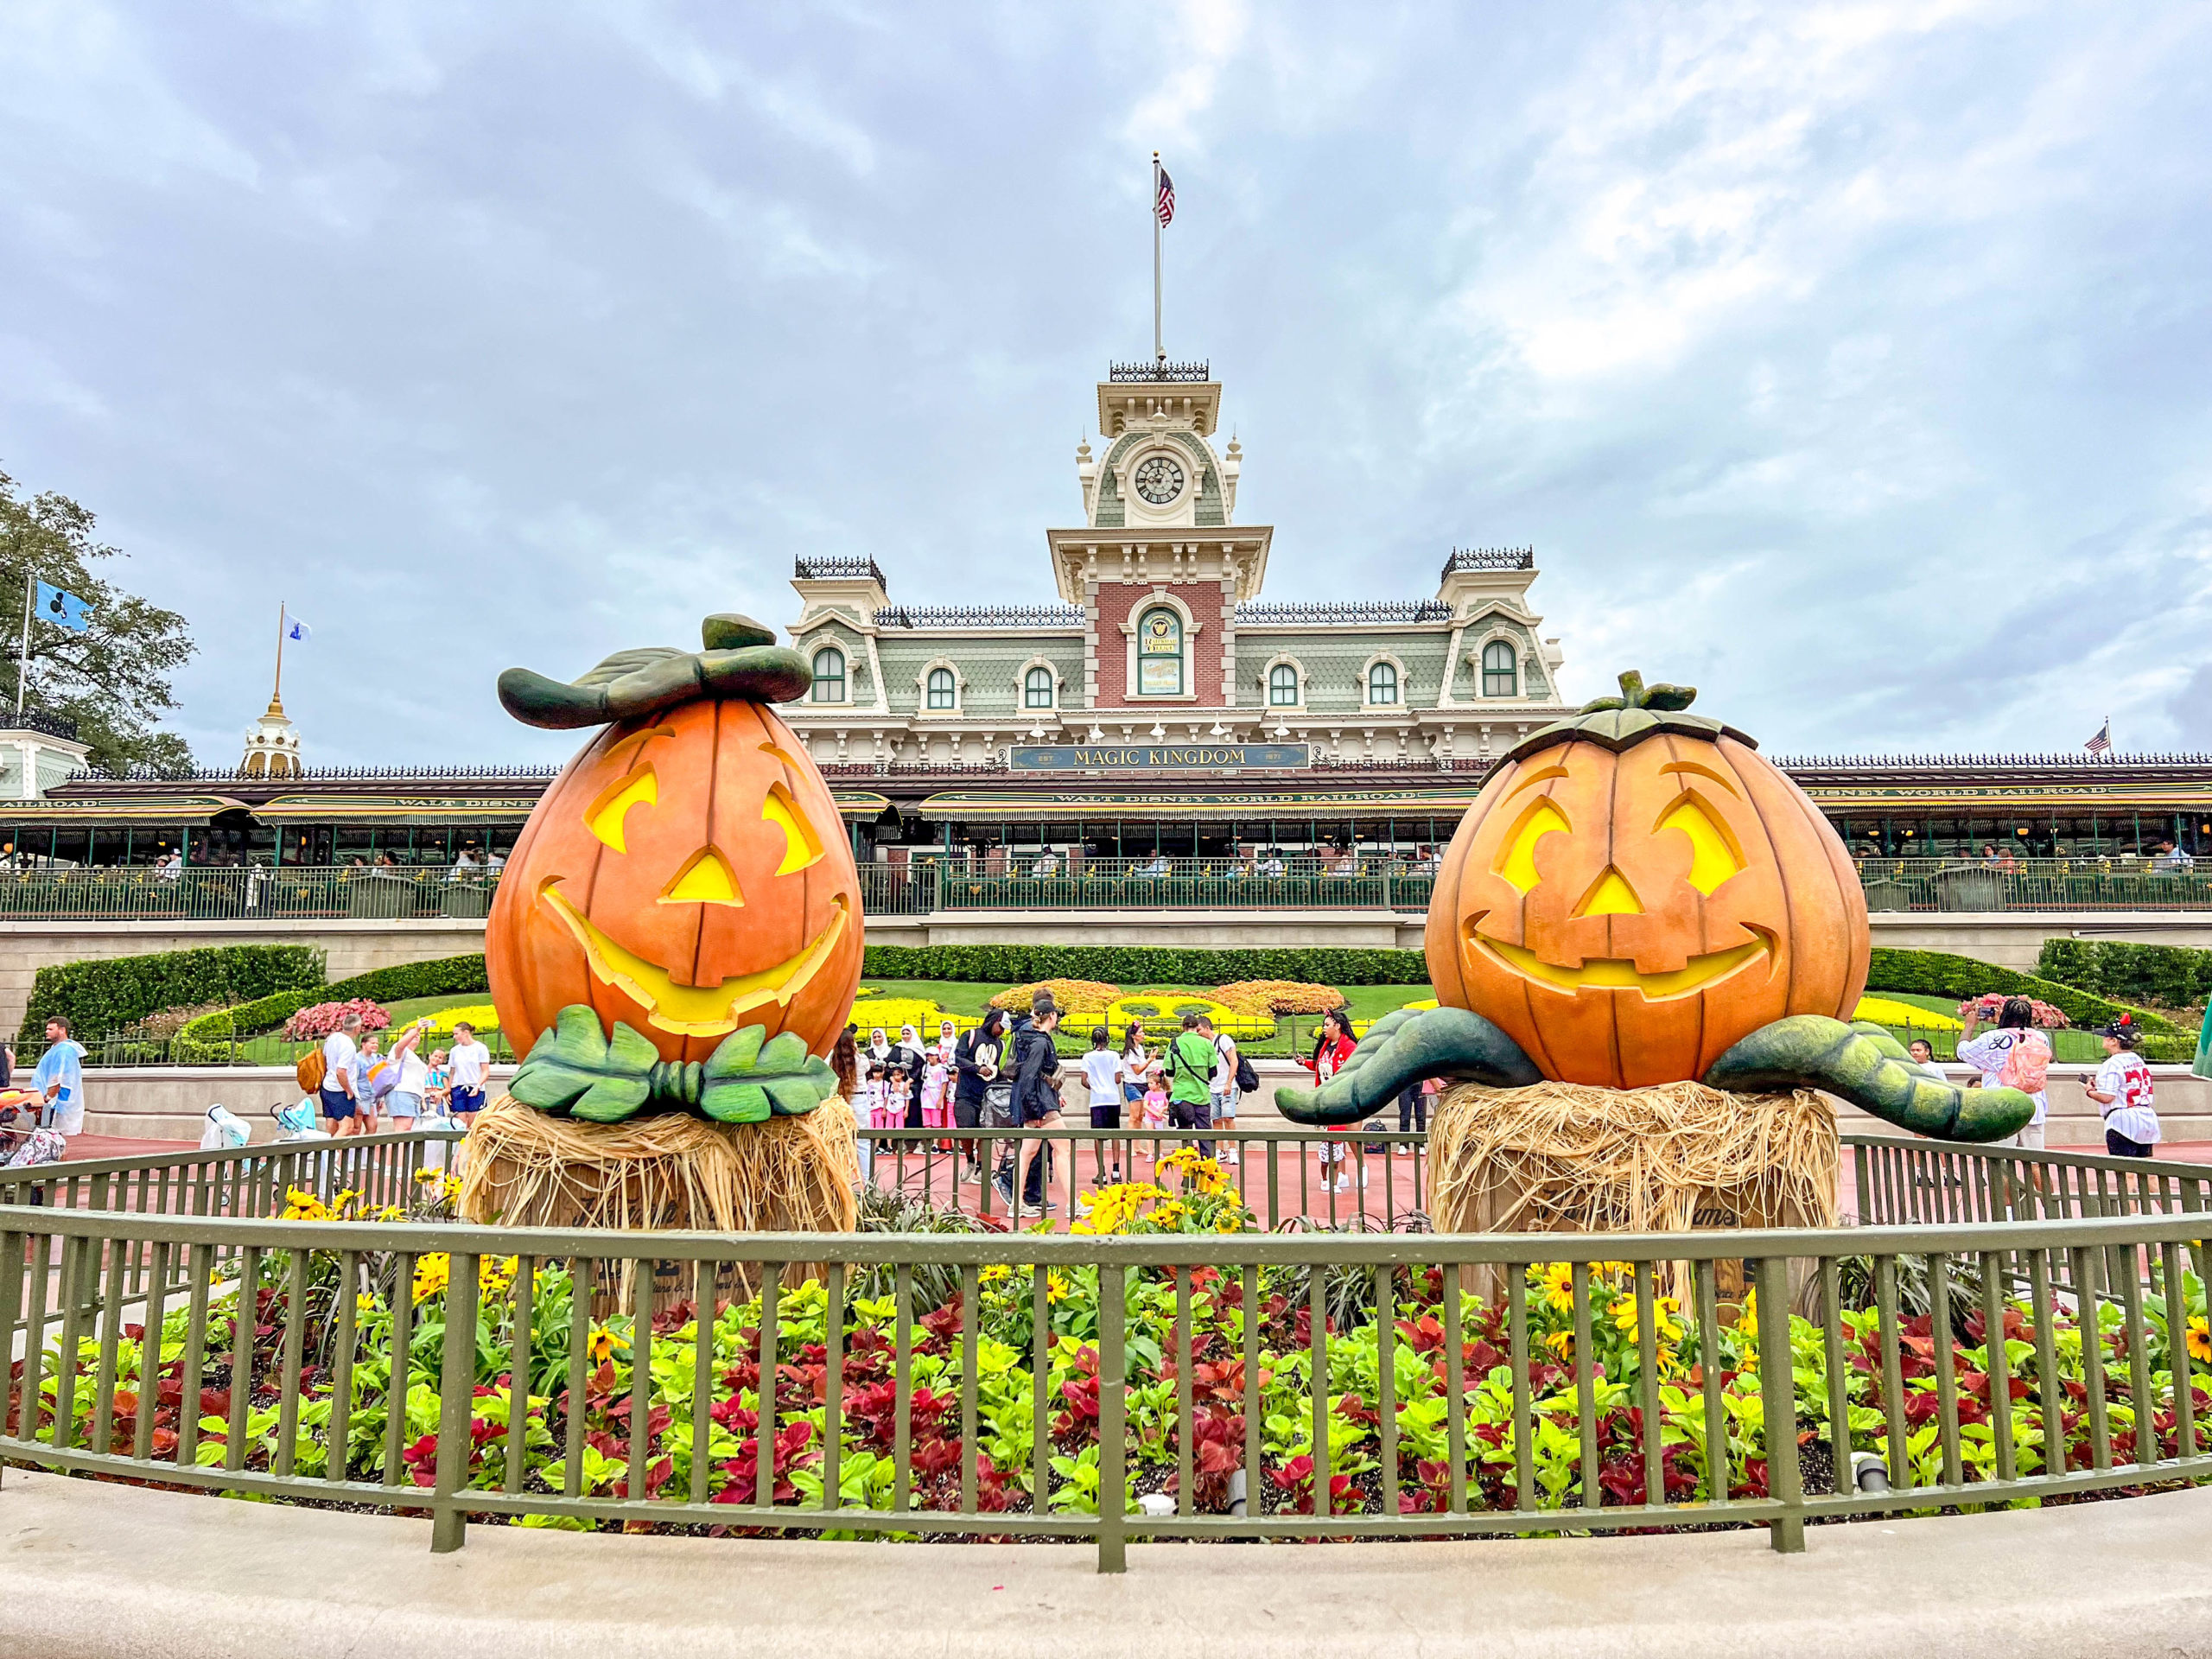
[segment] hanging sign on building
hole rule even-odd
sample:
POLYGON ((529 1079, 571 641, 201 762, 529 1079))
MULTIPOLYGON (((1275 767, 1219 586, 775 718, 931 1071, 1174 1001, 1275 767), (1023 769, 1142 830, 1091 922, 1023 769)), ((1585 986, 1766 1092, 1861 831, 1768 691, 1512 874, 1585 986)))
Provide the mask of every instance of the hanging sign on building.
POLYGON ((1304 743, 1249 744, 1233 742, 1143 742, 1070 745, 1015 745, 1009 749, 1009 766, 1014 771, 1198 771, 1276 770, 1304 768, 1311 765, 1311 746, 1304 743))

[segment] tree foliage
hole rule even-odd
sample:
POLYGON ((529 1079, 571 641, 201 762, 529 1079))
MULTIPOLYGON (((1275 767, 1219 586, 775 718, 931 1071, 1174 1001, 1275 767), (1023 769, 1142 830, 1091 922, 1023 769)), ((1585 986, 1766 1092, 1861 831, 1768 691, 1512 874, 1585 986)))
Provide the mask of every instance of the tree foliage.
POLYGON ((34 577, 81 596, 92 607, 89 630, 75 633, 36 619, 31 622, 26 708, 73 721, 93 766, 119 772, 139 767, 167 771, 190 769, 194 760, 181 736, 157 728, 156 721, 176 706, 169 677, 194 652, 184 618, 94 575, 94 563, 124 556, 118 549, 96 540, 93 512, 53 491, 24 497, 12 478, 0 471, 0 696, 11 710, 16 697, 24 584, 34 577))

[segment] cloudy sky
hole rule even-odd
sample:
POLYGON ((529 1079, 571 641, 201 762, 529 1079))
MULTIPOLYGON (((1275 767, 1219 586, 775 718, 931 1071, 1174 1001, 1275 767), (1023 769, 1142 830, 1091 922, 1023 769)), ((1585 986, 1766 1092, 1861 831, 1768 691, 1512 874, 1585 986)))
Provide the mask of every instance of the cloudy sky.
POLYGON ((1211 359, 1247 455, 1239 518, 1276 525, 1270 597, 1426 596, 1450 545, 1534 543, 1571 695, 1597 695, 1621 666, 1686 682, 1773 751, 2077 747, 2108 712, 2122 748, 2212 747, 2211 10, 2200 5, 1898 3, 955 6, 110 4, 16 0, 0 11, 0 470, 85 502, 130 558, 114 575, 188 614, 202 651, 181 679, 181 727, 204 760, 227 765, 264 698, 279 599, 318 630, 288 668, 287 700, 318 763, 557 758, 569 742, 507 723, 490 684, 512 662, 569 675, 623 645, 690 642, 709 609, 791 620, 795 553, 872 553, 905 601, 1049 599, 1042 531, 1080 517, 1072 464, 1106 361, 1149 349, 1148 152, 1164 150, 1181 204, 1168 238, 1167 348, 1211 359))

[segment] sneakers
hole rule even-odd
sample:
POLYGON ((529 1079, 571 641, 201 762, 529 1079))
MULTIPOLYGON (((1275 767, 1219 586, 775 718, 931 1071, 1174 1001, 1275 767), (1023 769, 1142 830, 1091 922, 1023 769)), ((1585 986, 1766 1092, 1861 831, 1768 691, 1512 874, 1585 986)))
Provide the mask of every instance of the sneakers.
POLYGON ((1349 1173, 1340 1173, 1333 1182, 1332 1190, 1338 1192, 1344 1192, 1351 1190, 1351 1181, 1349 1173))
POLYGON ((1015 1209, 1015 1198, 1011 1180, 1003 1174, 995 1174, 992 1180, 993 1188, 1009 1211, 1015 1209))

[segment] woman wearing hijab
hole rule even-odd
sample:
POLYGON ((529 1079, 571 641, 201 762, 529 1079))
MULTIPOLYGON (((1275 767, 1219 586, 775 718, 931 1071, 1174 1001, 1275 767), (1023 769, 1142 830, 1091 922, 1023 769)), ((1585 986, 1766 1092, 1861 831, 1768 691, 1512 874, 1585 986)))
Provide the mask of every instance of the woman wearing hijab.
MULTIPOLYGON (((986 1089, 998 1078, 1004 1048, 1005 1010, 989 1007, 980 1025, 958 1039, 955 1051, 955 1065, 957 1077, 954 1101, 954 1121, 957 1127, 971 1130, 979 1127, 986 1089)), ((969 1182, 981 1182, 981 1142, 972 1135, 960 1140, 959 1146, 967 1166, 963 1179, 969 1182)))

